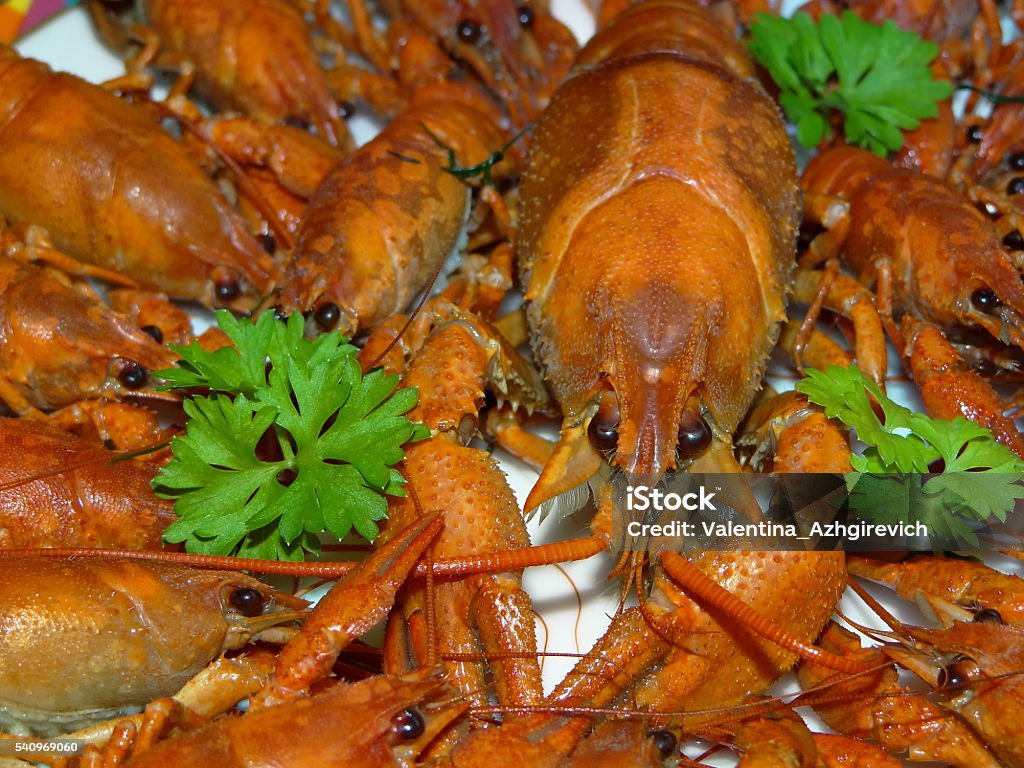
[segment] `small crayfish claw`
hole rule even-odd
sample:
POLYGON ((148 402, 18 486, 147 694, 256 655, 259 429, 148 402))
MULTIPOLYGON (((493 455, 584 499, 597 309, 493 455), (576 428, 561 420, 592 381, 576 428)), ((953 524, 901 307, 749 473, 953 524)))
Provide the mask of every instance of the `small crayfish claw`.
POLYGON ((1003 414, 1007 408, 1002 398, 984 378, 967 368, 959 354, 935 325, 908 316, 901 323, 901 331, 905 340, 905 353, 912 376, 920 388, 922 399, 928 412, 933 418, 950 419, 961 416, 991 430, 996 439, 1020 456, 1024 458, 1024 438, 1013 419, 1003 414))
POLYGON ((753 451, 748 463, 758 471, 764 471, 765 462, 771 457, 772 472, 834 473, 850 471, 850 450, 848 437, 837 423, 827 419, 819 408, 810 404, 805 396, 793 390, 764 400, 756 405, 747 418, 746 424, 736 444, 739 448, 753 451))
POLYGON ((366 632, 384 618, 394 602, 398 590, 421 555, 443 526, 440 515, 429 515, 416 520, 372 554, 344 579, 336 584, 319 603, 304 626, 303 631, 282 649, 273 678, 266 688, 252 700, 255 708, 272 706, 307 694, 312 683, 327 677, 340 652, 353 640, 366 632))
POLYGON ((521 355, 492 324, 472 313, 452 306, 449 312, 451 319, 437 327, 438 331, 449 325, 456 324, 466 330, 485 351, 490 360, 483 377, 501 406, 507 401, 515 411, 522 407, 529 414, 536 412, 551 416, 556 415, 557 410, 538 371, 524 359, 521 355))
POLYGON ((976 620, 990 620, 996 617, 1007 623, 1024 626, 1024 580, 1019 576, 1003 573, 979 562, 957 558, 940 558, 924 555, 917 555, 897 563, 857 555, 848 557, 849 573, 891 587, 902 599, 915 600, 938 598, 977 612, 976 620))

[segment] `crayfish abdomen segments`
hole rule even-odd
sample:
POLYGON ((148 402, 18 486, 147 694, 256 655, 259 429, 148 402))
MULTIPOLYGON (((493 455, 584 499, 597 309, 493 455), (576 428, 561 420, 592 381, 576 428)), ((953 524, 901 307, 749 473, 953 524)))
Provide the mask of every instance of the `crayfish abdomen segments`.
POLYGON ((794 159, 777 108, 759 87, 714 64, 671 53, 646 53, 602 64, 565 82, 539 124, 522 192, 521 269, 527 279, 528 312, 535 350, 568 417, 578 415, 601 378, 607 375, 623 410, 616 464, 656 474, 675 464, 675 439, 684 402, 695 393, 720 437, 732 432, 752 399, 784 315, 800 209, 794 159))

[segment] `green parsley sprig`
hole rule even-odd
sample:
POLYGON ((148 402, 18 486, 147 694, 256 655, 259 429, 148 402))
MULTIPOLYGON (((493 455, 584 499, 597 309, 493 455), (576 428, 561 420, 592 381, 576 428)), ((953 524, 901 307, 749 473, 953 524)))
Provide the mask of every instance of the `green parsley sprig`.
POLYGON ((188 552, 301 561, 305 552, 319 553, 318 534, 326 531, 341 540, 353 528, 370 541, 379 533, 375 521, 386 517, 387 503, 383 494, 403 495, 403 477, 392 467, 403 458, 402 444, 428 436, 428 429, 403 417, 418 401, 415 388, 394 390, 399 378, 376 369, 364 375, 356 358, 357 349, 335 331, 307 341, 303 335, 303 318, 297 313, 283 323, 267 312, 254 322, 220 310, 216 321, 235 345, 208 352, 194 342, 189 346, 171 346, 181 357, 177 368, 156 372, 171 388, 204 388, 212 394, 188 398, 183 405, 189 418, 185 435, 172 440, 173 459, 152 482, 157 494, 174 500, 178 518, 163 534, 167 542, 185 542, 188 552))
POLYGON ((952 420, 933 419, 924 414, 915 413, 889 398, 876 383, 866 378, 856 366, 845 368, 833 366, 824 371, 808 369, 806 377, 795 386, 812 402, 823 407, 828 418, 837 418, 853 430, 867 447, 863 454, 852 456, 851 463, 856 471, 846 478, 851 507, 861 515, 886 524, 923 522, 931 531, 947 539, 958 539, 976 547, 978 541, 965 519, 984 521, 994 516, 1003 521, 1019 499, 1024 498, 1024 461, 995 440, 990 430, 959 417, 952 420), (925 480, 922 476, 937 459, 944 463, 943 472, 925 480), (879 405, 883 418, 879 420, 871 401, 879 405))
POLYGON ((843 112, 846 141, 882 155, 903 146, 903 130, 917 128, 921 119, 937 116, 937 102, 950 97, 952 83, 935 80, 928 66, 938 53, 938 46, 900 28, 890 20, 881 25, 870 24, 848 10, 840 17, 825 14, 817 24, 803 11, 788 19, 760 13, 752 25, 749 49, 756 60, 765 67, 780 89, 779 101, 789 120, 796 125, 798 141, 809 149, 832 134, 828 119, 833 111, 843 112))

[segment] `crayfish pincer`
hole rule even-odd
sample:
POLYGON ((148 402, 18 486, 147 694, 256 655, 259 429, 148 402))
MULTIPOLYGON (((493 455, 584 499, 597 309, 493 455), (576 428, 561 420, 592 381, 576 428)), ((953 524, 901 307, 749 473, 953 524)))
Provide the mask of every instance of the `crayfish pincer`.
POLYGON ((526 505, 529 509, 580 484, 598 471, 603 456, 628 473, 655 477, 701 455, 711 471, 731 460, 731 436, 753 399, 785 315, 800 215, 800 198, 795 161, 778 107, 753 78, 753 67, 739 43, 700 4, 686 0, 655 0, 627 8, 596 34, 577 59, 575 74, 562 85, 536 127, 522 190, 520 270, 525 275, 527 310, 533 347, 565 415, 560 441, 526 505))

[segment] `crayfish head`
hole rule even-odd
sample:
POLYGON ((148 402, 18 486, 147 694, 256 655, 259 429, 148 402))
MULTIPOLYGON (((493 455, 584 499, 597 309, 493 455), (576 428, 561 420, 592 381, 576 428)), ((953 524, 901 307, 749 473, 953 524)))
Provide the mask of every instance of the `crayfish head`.
POLYGON ((378 746, 388 750, 399 765, 412 765, 426 748, 457 718, 468 709, 468 702, 450 699, 442 700, 447 688, 442 667, 423 669, 400 677, 380 676, 368 679, 354 685, 366 687, 367 722, 372 723, 366 733, 378 746))
MULTIPOLYGON (((606 465, 625 474, 629 484, 655 486, 666 472, 688 468, 696 461, 706 464, 705 454, 718 455, 717 445, 722 444, 729 451, 728 436, 716 428, 710 412, 703 406, 693 385, 658 379, 634 382, 634 386, 616 391, 612 377, 604 377, 593 392, 586 406, 578 416, 566 419, 557 445, 526 502, 527 513, 542 504, 578 488, 593 478, 606 465)), ((716 466, 705 467, 707 471, 723 471, 716 466)))
POLYGON ((994 264, 980 274, 976 273, 963 283, 962 291, 956 302, 954 312, 958 322, 968 326, 979 326, 1000 342, 1024 349, 1024 287, 1017 272, 1004 257, 1005 264, 994 264))
POLYGON ((287 593, 280 592, 257 580, 237 574, 221 574, 216 592, 227 629, 224 642, 224 650, 242 647, 255 639, 270 642, 287 642, 294 633, 291 629, 282 627, 282 625, 304 620, 308 614, 308 602, 287 593))
POLYGON ((9 372, 16 378, 34 382, 26 393, 36 407, 46 410, 59 408, 87 398, 105 397, 111 399, 132 396, 158 397, 154 390, 151 371, 172 367, 176 358, 171 351, 133 323, 129 317, 108 307, 86 291, 78 290, 49 270, 4 260, 0 267, 0 282, 5 282, 3 318, 9 326, 7 338, 23 353, 15 355, 9 372))

